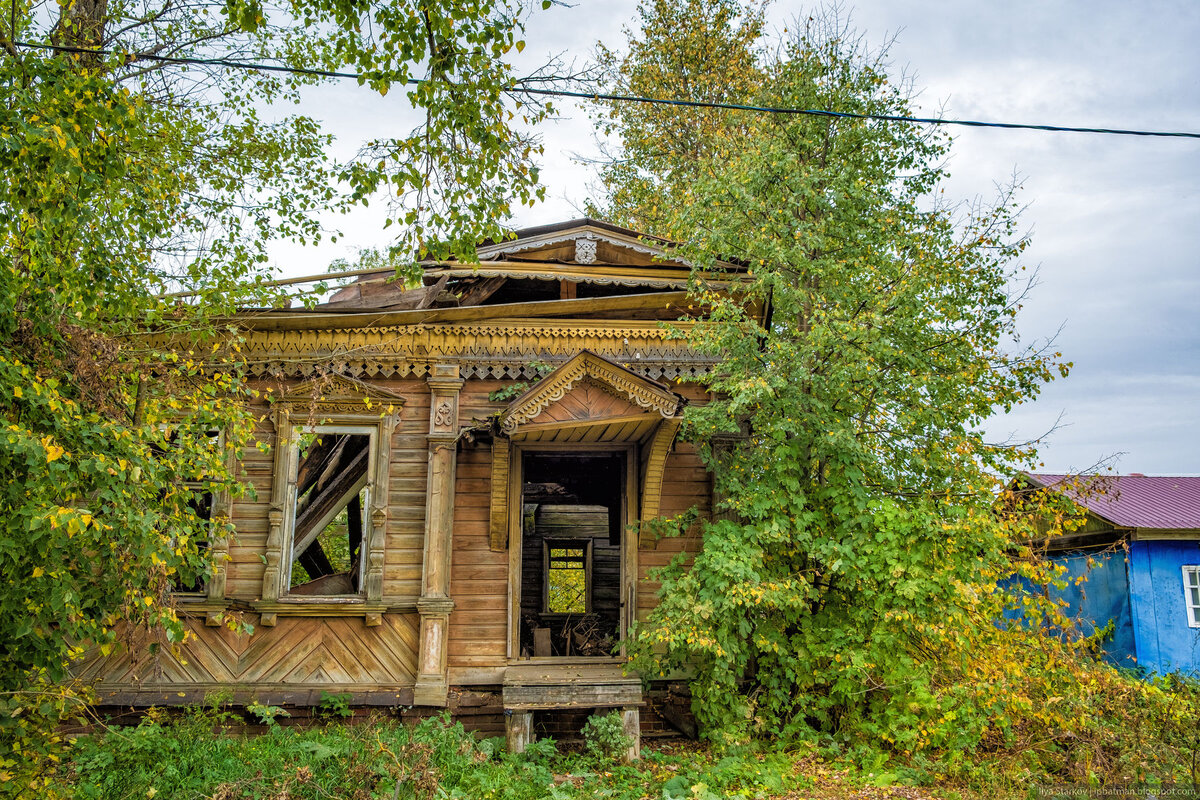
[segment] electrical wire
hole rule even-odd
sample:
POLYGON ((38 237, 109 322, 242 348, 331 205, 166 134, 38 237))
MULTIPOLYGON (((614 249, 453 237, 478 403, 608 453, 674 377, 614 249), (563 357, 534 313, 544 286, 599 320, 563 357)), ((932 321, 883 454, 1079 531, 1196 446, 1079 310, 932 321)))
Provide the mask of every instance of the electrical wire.
MULTIPOLYGON (((741 111, 787 115, 799 115, 941 126, 952 125, 968 127, 1148 137, 1187 138, 1200 139, 1199 132, 1166 131, 998 122, 831 111, 827 110, 752 105, 637 96, 552 89, 540 89, 518 86, 512 91, 537 96, 576 98, 585 100, 674 106, 679 107, 741 111)), ((366 73, 353 73, 266 64, 229 59, 184 57, 141 53, 127 53, 128 62, 148 60, 167 64, 221 66, 230 68, 285 73, 307 76, 364 81, 383 76, 366 73)), ((120 53, 119 51, 37 43, 12 42, 17 47, 87 55, 106 56, 120 53)), ((411 78, 406 81, 407 86, 425 84, 425 79, 411 78)))

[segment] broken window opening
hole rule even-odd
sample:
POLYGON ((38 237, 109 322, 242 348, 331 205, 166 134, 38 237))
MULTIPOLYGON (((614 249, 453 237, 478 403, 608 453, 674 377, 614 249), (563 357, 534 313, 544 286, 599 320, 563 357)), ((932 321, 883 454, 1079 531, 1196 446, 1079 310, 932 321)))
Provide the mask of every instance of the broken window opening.
POLYGON ((546 587, 544 605, 544 611, 548 614, 585 614, 591 610, 591 582, 590 541, 544 540, 546 587))
MULTIPOLYGON (((185 503, 194 516, 211 530, 215 507, 215 496, 205 479, 203 468, 198 468, 192 476, 178 481, 179 485, 190 494, 185 503)), ((178 595, 197 596, 206 594, 211 571, 207 566, 204 571, 186 578, 178 571, 171 577, 171 592, 178 595)), ((163 434, 162 444, 150 445, 155 457, 168 458, 177 453, 181 437, 192 435, 194 430, 164 425, 159 428, 163 434)), ((203 461, 214 456, 223 456, 225 448, 223 432, 217 428, 206 428, 195 435, 208 455, 199 457, 203 461)), ((209 538, 202 538, 196 541, 196 546, 201 556, 205 555, 210 546, 209 538)), ((176 533, 172 532, 171 539, 172 549, 176 548, 179 543, 176 533)), ((198 466, 189 461, 189 466, 198 466)))
POLYGON ((292 501, 289 508, 291 537, 287 593, 303 596, 362 596, 365 531, 363 516, 370 503, 368 473, 374 450, 372 431, 349 426, 296 426, 293 443, 292 501))
POLYGON ((612 656, 621 631, 621 591, 625 464, 625 453, 609 451, 574 453, 556 452, 527 452, 523 455, 522 494, 520 653, 530 657, 612 656))
MULTIPOLYGON (((196 517, 203 522, 211 524, 213 516, 214 502, 214 495, 212 491, 205 490, 200 484, 186 481, 183 485, 193 493, 188 502, 188 506, 196 517)), ((177 571, 172 582, 172 592, 185 595, 199 595, 206 594, 209 576, 207 569, 204 573, 195 575, 190 581, 182 577, 177 571)), ((197 549, 201 556, 206 556, 211 543, 207 539, 201 539, 196 542, 197 549)))

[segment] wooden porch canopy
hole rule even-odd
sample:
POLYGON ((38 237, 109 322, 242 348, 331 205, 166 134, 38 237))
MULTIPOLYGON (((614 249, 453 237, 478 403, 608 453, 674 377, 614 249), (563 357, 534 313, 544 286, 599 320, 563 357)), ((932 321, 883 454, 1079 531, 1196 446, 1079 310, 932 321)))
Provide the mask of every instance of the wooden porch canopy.
MULTIPOLYGON (((678 430, 686 401, 663 384, 641 376, 631 370, 585 350, 548 375, 516 399, 499 416, 493 449, 490 542, 493 550, 505 550, 508 541, 511 443, 577 443, 583 448, 593 443, 634 443, 639 445, 639 519, 646 520, 658 517, 666 458, 678 430)), ((643 534, 638 545, 652 547, 654 538, 643 534)))

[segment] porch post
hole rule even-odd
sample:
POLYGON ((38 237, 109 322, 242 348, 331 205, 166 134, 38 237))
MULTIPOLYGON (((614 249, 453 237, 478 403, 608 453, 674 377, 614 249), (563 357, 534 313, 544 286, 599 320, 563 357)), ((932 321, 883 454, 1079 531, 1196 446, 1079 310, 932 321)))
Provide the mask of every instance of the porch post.
POLYGON ((414 690, 414 704, 419 705, 445 706, 447 702, 447 645, 449 616, 455 605, 449 595, 451 545, 455 496, 456 446, 459 392, 464 384, 456 364, 438 364, 433 367, 427 381, 431 389, 427 495, 422 582, 422 593, 418 603, 420 622, 418 673, 414 690))

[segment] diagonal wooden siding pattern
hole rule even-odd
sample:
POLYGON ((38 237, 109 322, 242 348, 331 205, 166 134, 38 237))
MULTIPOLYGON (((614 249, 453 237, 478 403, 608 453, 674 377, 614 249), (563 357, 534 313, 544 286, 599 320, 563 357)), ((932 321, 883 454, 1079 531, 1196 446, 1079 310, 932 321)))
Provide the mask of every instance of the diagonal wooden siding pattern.
POLYGON ((415 682, 419 624, 417 614, 385 614, 381 625, 368 628, 360 617, 280 618, 276 627, 257 626, 252 635, 241 635, 224 628, 209 628, 199 621, 187 622, 190 635, 177 656, 164 647, 158 658, 131 659, 131 653, 145 653, 149 643, 144 632, 132 634, 129 647, 119 646, 106 657, 95 650, 75 667, 76 677, 102 685, 177 687, 213 684, 275 686, 321 684, 336 692, 339 685, 376 685, 390 687, 410 685, 415 682))

